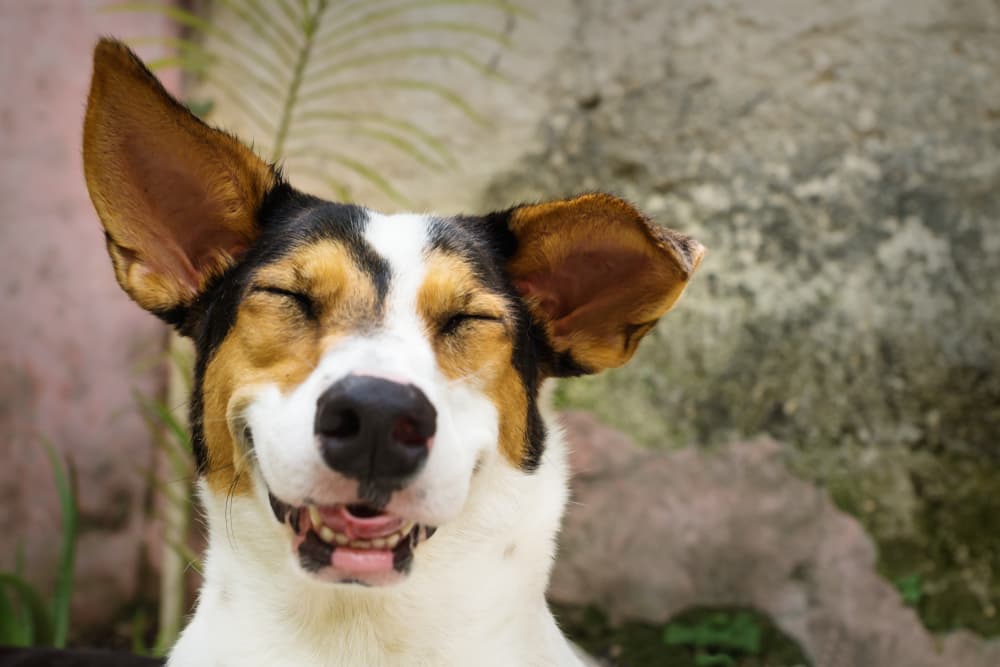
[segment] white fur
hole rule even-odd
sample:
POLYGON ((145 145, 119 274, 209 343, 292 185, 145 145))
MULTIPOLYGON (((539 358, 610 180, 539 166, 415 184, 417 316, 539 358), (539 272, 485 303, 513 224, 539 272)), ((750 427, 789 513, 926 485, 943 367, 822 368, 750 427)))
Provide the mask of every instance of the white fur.
POLYGON ((369 335, 355 335, 337 343, 303 383, 285 395, 275 386, 256 387, 254 397, 239 417, 251 427, 259 470, 254 470, 253 495, 231 498, 201 486, 209 529, 204 581, 195 615, 170 655, 170 666, 244 667, 285 665, 311 667, 580 665, 579 660, 557 628, 544 600, 560 518, 566 501, 567 468, 561 435, 551 422, 541 466, 530 475, 515 469, 499 454, 496 408, 478 388, 475 378, 451 383, 442 375, 415 305, 425 271, 423 259, 428 220, 421 216, 382 216, 372 212, 365 238, 390 263, 393 273, 384 326, 369 335), (411 575, 397 585, 375 588, 324 583, 302 570, 291 550, 291 529, 276 522, 268 504, 267 489, 291 505, 339 503, 352 496, 357 484, 334 473, 322 462, 313 432, 315 401, 328 386, 351 372, 396 376, 421 388, 438 411, 438 429, 426 466, 409 486, 394 494, 387 509, 440 530, 416 549, 411 575))

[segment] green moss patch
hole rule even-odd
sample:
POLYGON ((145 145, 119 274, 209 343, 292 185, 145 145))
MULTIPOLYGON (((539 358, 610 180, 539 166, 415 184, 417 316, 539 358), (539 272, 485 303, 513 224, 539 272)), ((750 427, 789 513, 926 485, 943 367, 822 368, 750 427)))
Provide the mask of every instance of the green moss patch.
POLYGON ((696 608, 684 611, 664 624, 651 624, 632 621, 613 626, 599 609, 554 605, 553 609, 562 628, 572 640, 590 653, 621 667, 791 667, 810 665, 798 645, 786 635, 767 617, 753 610, 741 608, 696 608))

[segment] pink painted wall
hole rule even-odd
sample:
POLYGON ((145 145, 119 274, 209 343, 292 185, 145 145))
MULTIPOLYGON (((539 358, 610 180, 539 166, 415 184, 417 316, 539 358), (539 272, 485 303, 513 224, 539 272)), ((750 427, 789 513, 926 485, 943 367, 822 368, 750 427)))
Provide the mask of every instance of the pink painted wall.
POLYGON ((0 0, 0 283, 0 521, 0 569, 11 568, 18 544, 23 546, 29 577, 42 585, 50 585, 57 553, 59 516, 50 469, 41 443, 47 438, 72 462, 78 476, 81 525, 74 600, 75 626, 101 623, 135 595, 143 549, 148 489, 145 475, 155 461, 151 438, 136 410, 133 391, 152 395, 162 388, 164 327, 129 301, 116 284, 105 252, 102 232, 87 195, 81 166, 81 125, 90 73, 90 52, 98 35, 144 36, 167 35, 168 22, 153 15, 99 12, 102 2, 59 0, 0 0))

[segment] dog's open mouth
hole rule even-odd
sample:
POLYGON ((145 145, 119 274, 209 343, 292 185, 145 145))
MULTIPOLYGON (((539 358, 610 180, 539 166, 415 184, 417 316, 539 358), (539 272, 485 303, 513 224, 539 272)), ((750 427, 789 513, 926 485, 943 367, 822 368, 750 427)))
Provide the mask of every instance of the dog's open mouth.
POLYGON ((278 519, 290 526, 294 533, 293 548, 304 570, 335 581, 367 583, 388 583, 409 570, 417 544, 433 535, 435 528, 421 525, 363 503, 320 506, 311 504, 299 507, 292 507, 271 496, 271 504, 278 519))

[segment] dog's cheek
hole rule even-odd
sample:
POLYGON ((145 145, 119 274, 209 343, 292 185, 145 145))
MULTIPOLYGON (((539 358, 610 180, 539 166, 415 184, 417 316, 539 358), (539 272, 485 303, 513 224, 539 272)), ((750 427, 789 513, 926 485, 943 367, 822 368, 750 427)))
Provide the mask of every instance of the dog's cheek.
POLYGON ((415 511, 424 522, 434 526, 449 521, 461 512, 467 500, 470 484, 474 484, 477 464, 489 455, 496 446, 498 435, 498 420, 494 404, 483 392, 464 384, 454 383, 438 395, 438 432, 427 464, 412 484, 398 492, 396 500, 401 510, 415 511))
MULTIPOLYGON (((308 376, 318 354, 316 337, 298 333, 283 317, 280 309, 250 300, 243 303, 234 326, 207 366, 202 387, 204 436, 207 453, 206 481, 212 490, 241 495, 249 494, 251 485, 249 472, 251 439, 256 449, 259 434, 252 425, 246 438, 242 435, 247 409, 258 400, 247 398, 261 387, 274 387, 273 392, 289 389, 304 381, 308 376)), ((302 420, 312 432, 312 414, 302 420)), ((275 412, 274 420, 279 419, 282 412, 275 412)))

